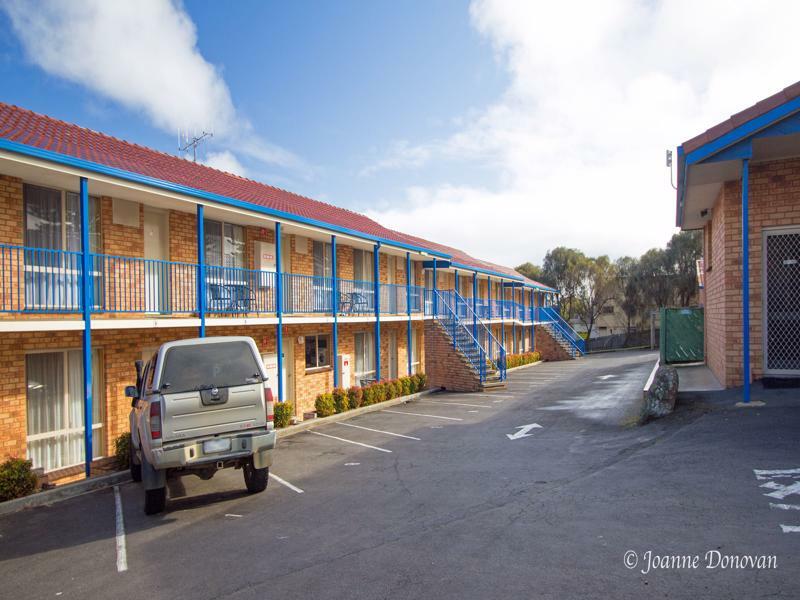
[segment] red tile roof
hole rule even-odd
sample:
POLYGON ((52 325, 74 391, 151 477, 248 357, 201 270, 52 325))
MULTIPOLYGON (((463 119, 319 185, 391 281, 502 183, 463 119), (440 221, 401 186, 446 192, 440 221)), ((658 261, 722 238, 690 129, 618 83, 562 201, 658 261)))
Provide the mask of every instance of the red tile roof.
POLYGON ((782 90, 733 115, 728 119, 712 127, 682 144, 684 153, 689 153, 703 145, 715 140, 748 121, 760 116, 781 105, 800 96, 800 81, 782 90))
POLYGON ((396 242, 413 245, 451 255, 454 261, 464 265, 497 272, 515 278, 523 277, 512 269, 476 259, 460 250, 387 228, 362 214, 190 161, 12 105, 0 102, 0 138, 139 175, 246 202, 396 242))

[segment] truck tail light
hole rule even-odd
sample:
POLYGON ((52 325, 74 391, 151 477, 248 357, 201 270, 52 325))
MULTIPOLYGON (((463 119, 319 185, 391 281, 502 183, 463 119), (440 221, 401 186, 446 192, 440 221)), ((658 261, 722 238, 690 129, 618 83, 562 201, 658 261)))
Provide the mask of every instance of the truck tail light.
POLYGON ((161 401, 155 401, 150 403, 149 410, 151 439, 161 439, 162 435, 161 418, 161 401))
POLYGON ((265 385, 264 392, 264 396, 266 412, 266 419, 268 423, 272 423, 274 420, 274 403, 273 394, 271 388, 265 385))

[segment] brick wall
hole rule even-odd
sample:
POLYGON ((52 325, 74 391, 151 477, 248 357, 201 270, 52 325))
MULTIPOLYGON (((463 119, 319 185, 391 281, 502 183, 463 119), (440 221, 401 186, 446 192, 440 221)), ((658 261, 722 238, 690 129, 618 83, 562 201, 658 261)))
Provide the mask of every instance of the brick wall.
MULTIPOLYGON (((705 226, 705 256, 712 270, 706 273, 705 305, 706 337, 706 361, 718 379, 727 387, 743 385, 744 379, 742 356, 741 266, 742 256, 741 215, 741 182, 733 181, 725 183, 712 211, 711 223, 705 226), (707 259, 710 245, 711 261, 707 259)), ((753 380, 763 377, 762 262, 762 247, 765 229, 789 226, 800 226, 800 159, 790 159, 750 165, 750 229, 748 233, 750 246, 749 267, 750 271, 751 371, 753 380)))
POLYGON ((473 371, 462 354, 453 348, 452 343, 439 324, 433 320, 426 320, 424 326, 425 348, 426 361, 425 366, 429 386, 433 388, 440 387, 453 391, 471 392, 483 390, 479 376, 473 371))
POLYGON ((552 361, 571 360, 572 357, 563 349, 543 326, 535 326, 535 350, 540 353, 543 360, 552 361))

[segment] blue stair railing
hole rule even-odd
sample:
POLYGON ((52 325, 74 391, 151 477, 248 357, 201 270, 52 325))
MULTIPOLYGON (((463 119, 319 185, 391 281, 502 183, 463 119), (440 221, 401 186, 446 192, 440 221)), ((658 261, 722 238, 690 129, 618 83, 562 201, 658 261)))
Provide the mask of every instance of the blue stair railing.
POLYGON ((537 321, 549 327, 550 332, 557 338, 566 342, 572 350, 573 357, 577 353, 584 355, 586 352, 585 345, 585 341, 560 314, 556 308, 552 307, 539 307, 537 310, 537 321))
POLYGON ((506 353, 505 349, 481 320, 476 318, 470 303, 454 290, 435 290, 437 310, 435 317, 443 326, 453 342, 469 360, 480 377, 482 383, 486 382, 489 372, 495 372, 500 381, 506 380, 506 353))

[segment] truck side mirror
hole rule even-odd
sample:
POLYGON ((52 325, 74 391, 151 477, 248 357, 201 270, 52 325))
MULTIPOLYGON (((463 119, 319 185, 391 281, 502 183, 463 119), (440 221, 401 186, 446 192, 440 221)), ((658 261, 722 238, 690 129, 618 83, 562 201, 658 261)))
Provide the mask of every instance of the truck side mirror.
POLYGON ((125 396, 134 400, 139 399, 139 395, 138 386, 130 385, 125 387, 125 396))
POLYGON ((143 368, 144 364, 142 360, 135 360, 136 378, 136 383, 137 387, 141 387, 143 368))

